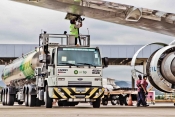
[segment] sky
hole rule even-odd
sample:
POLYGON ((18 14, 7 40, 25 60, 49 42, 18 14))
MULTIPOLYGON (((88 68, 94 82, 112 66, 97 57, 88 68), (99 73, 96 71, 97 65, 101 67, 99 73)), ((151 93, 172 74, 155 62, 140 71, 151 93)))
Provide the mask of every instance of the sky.
MULTIPOLYGON (((41 30, 45 30, 49 33, 61 33, 61 34, 65 31, 69 32, 69 21, 64 19, 67 13, 64 13, 43 8, 36 7, 19 3, 14 2, 7 0, 0 0, 0 44, 38 44, 38 37, 41 31, 41 30)), ((156 42, 160 42, 169 43, 175 39, 172 37, 160 34, 142 30, 128 27, 120 25, 102 21, 97 20, 88 18, 86 18, 80 31, 81 34, 88 34, 87 28, 88 28, 91 36, 91 43, 95 45, 99 44, 118 45, 143 45, 149 43, 156 42)), ((110 1, 141 7, 175 13, 175 8, 173 5, 175 4, 175 0, 118 0, 105 0, 110 1)), ((130 80, 131 74, 130 73, 131 66, 111 66, 104 70, 104 76, 113 77, 117 79, 123 79, 130 80)), ((1 70, 3 66, 1 66, 0 69, 1 70)))

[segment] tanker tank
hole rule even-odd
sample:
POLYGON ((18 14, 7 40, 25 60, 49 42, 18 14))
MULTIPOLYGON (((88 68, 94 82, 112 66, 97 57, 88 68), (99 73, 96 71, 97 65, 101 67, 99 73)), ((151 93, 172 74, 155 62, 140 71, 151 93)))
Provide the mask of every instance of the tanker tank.
POLYGON ((41 63, 39 63, 39 58, 38 60, 39 52, 35 50, 28 53, 29 54, 23 55, 23 56, 16 59, 11 63, 4 68, 2 74, 2 79, 6 85, 10 84, 11 81, 19 80, 24 79, 29 79, 33 78, 34 74, 34 69, 37 67, 41 66, 41 63))

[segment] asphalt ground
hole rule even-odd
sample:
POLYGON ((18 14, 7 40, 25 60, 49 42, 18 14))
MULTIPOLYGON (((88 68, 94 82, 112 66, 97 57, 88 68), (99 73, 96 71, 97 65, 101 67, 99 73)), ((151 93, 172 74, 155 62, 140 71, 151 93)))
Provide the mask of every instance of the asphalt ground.
POLYGON ((173 103, 157 103, 154 105, 150 104, 150 106, 149 107, 145 107, 127 106, 121 106, 119 105, 113 106, 109 104, 108 106, 101 106, 101 108, 92 108, 92 106, 88 103, 82 103, 74 107, 59 107, 55 106, 52 108, 45 108, 45 106, 37 107, 27 107, 23 105, 20 106, 16 104, 13 106, 4 106, 0 105, 0 117, 174 117, 175 115, 175 108, 173 103))

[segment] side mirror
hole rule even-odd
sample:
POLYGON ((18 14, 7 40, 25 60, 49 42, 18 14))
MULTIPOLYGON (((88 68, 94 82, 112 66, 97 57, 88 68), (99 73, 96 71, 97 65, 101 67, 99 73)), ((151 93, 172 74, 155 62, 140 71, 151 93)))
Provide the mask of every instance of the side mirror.
POLYGON ((104 67, 108 67, 109 63, 108 57, 104 57, 103 59, 102 57, 102 60, 104 67))

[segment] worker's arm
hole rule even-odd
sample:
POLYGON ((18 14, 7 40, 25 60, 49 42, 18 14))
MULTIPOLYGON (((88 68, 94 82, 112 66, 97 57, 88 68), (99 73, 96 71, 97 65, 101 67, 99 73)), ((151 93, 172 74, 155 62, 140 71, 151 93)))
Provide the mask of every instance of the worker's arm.
POLYGON ((141 86, 146 94, 146 92, 147 92, 145 88, 144 88, 142 84, 141 85, 141 86))

